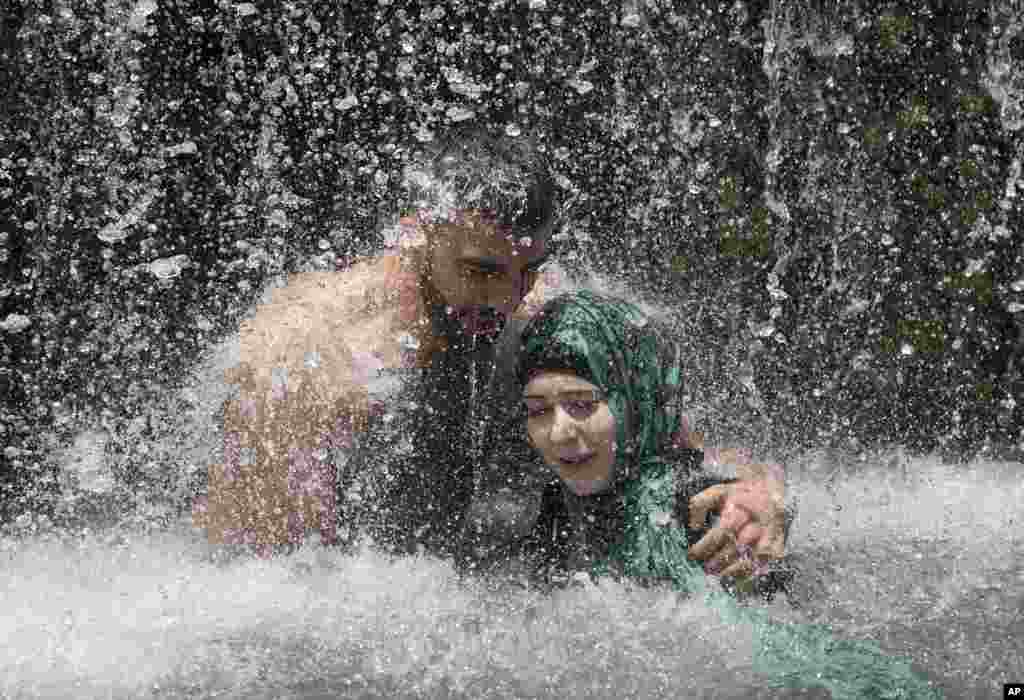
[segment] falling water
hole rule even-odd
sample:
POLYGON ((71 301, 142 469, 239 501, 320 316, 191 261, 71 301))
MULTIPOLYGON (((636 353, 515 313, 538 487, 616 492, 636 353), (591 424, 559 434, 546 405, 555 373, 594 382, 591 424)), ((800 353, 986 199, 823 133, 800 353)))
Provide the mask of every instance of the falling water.
MULTIPOLYGON (((2 387, 26 381, 21 406, 2 405, 3 462, 38 487, 50 460, 60 466, 58 512, 83 514, 58 530, 37 513, 24 514, 0 537, 0 698, 781 698, 795 693, 765 688, 752 663, 750 630, 723 624, 711 609, 668 592, 605 581, 546 594, 515 584, 461 578, 445 561, 425 558, 386 559, 368 545, 349 554, 315 545, 269 560, 212 549, 179 511, 217 455, 217 408, 227 393, 221 371, 237 362, 237 346, 206 347, 268 277, 303 259, 324 270, 363 247, 367 219, 390 206, 388 160, 405 135, 429 141, 446 126, 475 118, 514 136, 536 126, 546 131, 570 223, 559 234, 576 259, 602 252, 606 266, 669 279, 665 292, 713 331, 701 337, 755 404, 774 379, 773 419, 787 430, 813 424, 824 443, 857 420, 861 437, 875 429, 938 435, 938 444, 1021 438, 1020 376, 1024 270, 1019 244, 1024 79, 1019 49, 1024 18, 1017 3, 996 0, 933 47, 936 2, 905 14, 866 2, 771 2, 767 14, 754 3, 694 3, 686 13, 636 1, 578 21, 554 2, 530 0, 520 35, 487 18, 460 38, 457 1, 423 16, 403 16, 383 0, 348 18, 300 1, 279 16, 254 3, 111 2, 102 4, 60 2, 11 18, 21 55, 11 55, 12 119, 4 112, 0 183, 13 202, 14 233, 0 230, 2 387), (210 355, 179 392, 167 388, 188 340, 210 355), (933 74, 906 62, 913 52, 945 56, 951 70, 933 74), (866 374, 871 403, 833 398, 866 374), (914 410, 957 399, 949 412, 919 418, 914 410), (934 249, 951 258, 936 272, 921 252, 934 249), (963 384, 929 393, 950 376, 963 384), (945 328, 937 347, 925 328, 945 328), (163 51, 196 40, 180 56, 163 51), (970 34, 984 18, 985 37, 970 34)), ((788 465, 789 495, 800 507, 786 554, 798 573, 790 593, 763 604, 778 619, 821 622, 907 659, 950 698, 998 697, 1004 682, 1024 680, 1024 489, 1019 462, 984 459, 953 465, 940 458, 853 449, 798 452, 788 465)))

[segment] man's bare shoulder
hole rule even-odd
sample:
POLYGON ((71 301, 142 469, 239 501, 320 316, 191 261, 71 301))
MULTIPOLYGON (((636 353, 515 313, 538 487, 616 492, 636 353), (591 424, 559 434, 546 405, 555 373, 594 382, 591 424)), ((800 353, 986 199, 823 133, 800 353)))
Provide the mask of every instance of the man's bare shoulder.
POLYGON ((399 365, 402 359, 402 338, 408 335, 417 320, 419 299, 415 275, 408 262, 400 254, 386 253, 335 272, 308 272, 291 275, 285 285, 272 291, 269 300, 258 305, 253 315, 244 321, 240 330, 241 360, 259 375, 270 375, 275 370, 322 369, 333 375, 359 375, 360 358, 374 358, 372 362, 386 367, 399 365))
POLYGON ((328 310, 331 316, 340 311, 350 313, 365 313, 387 307, 389 300, 393 305, 398 302, 389 291, 394 289, 394 284, 399 277, 408 272, 408 265, 399 254, 390 252, 356 262, 343 270, 303 272, 291 275, 284 286, 272 290, 269 301, 261 304, 261 308, 306 306, 328 310))

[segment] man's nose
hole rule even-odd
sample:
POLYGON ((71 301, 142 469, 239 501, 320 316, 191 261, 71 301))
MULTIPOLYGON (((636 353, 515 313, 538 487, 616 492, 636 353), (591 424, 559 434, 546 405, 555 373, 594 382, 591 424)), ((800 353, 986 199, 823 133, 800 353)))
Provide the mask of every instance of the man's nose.
POLYGON ((495 290, 498 294, 511 299, 517 294, 521 286, 520 275, 516 274, 515 270, 507 270, 504 274, 500 275, 495 281, 495 290))
POLYGON ((556 443, 575 439, 578 433, 578 427, 575 420, 560 404, 556 404, 553 410, 552 422, 550 433, 550 440, 556 443))
POLYGON ((486 292, 486 305, 506 314, 511 313, 518 304, 520 300, 517 296, 516 285, 512 282, 502 282, 493 284, 489 286, 486 292))
POLYGON ((529 292, 528 281, 528 274, 518 275, 511 281, 510 300, 513 306, 517 306, 529 292))

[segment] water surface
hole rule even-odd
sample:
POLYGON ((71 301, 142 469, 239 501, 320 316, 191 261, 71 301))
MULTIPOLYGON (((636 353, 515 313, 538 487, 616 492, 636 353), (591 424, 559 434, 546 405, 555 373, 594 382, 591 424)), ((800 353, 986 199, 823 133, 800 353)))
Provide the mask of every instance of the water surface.
MULTIPOLYGON (((39 535, 3 540, 0 582, 6 613, 0 621, 0 696, 100 698, 357 698, 793 697, 792 691, 764 689, 752 668, 750 630, 722 624, 711 609, 668 592, 609 582, 546 594, 517 587, 461 580, 446 563, 426 558, 387 559, 367 548, 350 555, 313 546, 270 560, 216 554, 183 525, 89 534, 39 535)), ((792 492, 801 514, 790 539, 790 558, 802 573, 791 597, 778 599, 769 608, 781 619, 827 621, 843 634, 876 640, 886 651, 907 657, 951 698, 997 697, 1003 682, 1019 678, 1024 668, 1024 539, 1021 535, 1019 464, 980 462, 964 467, 897 455, 868 461, 814 453, 791 467, 792 492)))

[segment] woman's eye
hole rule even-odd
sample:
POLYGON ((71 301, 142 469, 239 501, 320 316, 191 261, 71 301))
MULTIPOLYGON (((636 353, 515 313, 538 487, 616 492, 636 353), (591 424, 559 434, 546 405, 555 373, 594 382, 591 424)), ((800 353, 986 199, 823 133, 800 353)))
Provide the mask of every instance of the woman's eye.
POLYGON ((538 417, 547 412, 548 408, 545 404, 539 403, 528 403, 524 405, 528 417, 538 417))
POLYGON ((564 402, 564 407, 569 414, 575 418, 584 418, 589 416, 596 410, 597 402, 590 400, 572 400, 564 402))

